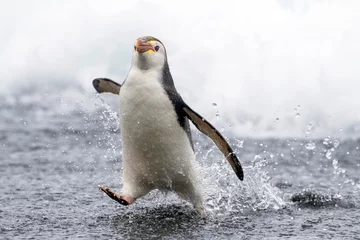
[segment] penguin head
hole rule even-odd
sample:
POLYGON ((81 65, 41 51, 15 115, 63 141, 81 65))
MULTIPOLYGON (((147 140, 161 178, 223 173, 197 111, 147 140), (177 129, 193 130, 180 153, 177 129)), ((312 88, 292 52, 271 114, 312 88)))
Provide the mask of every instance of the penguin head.
POLYGON ((149 36, 144 36, 146 37, 141 37, 136 40, 134 47, 133 55, 132 60, 132 66, 135 66, 142 70, 145 70, 157 68, 161 69, 167 61, 167 57, 166 50, 164 46, 161 41, 153 37, 149 36))

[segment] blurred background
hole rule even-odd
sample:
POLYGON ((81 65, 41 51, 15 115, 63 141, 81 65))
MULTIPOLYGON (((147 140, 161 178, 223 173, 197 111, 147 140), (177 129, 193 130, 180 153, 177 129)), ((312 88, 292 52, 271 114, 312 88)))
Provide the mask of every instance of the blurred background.
POLYGON ((94 102, 88 99, 95 94, 91 82, 95 77, 109 77, 121 83, 125 79, 130 66, 131 54, 135 39, 144 35, 151 35, 161 39, 167 48, 171 70, 177 87, 187 103, 224 130, 237 136, 254 137, 321 137, 334 136, 348 138, 358 138, 360 127, 358 85, 360 74, 360 52, 359 3, 355 1, 290 1, 273 1, 193 2, 179 1, 107 1, 105 5, 95 1, 14 1, 1 3, 0 73, 2 77, 0 91, 1 105, 45 105, 51 108, 51 112, 68 113, 78 110, 80 105, 88 111, 94 110, 94 102))

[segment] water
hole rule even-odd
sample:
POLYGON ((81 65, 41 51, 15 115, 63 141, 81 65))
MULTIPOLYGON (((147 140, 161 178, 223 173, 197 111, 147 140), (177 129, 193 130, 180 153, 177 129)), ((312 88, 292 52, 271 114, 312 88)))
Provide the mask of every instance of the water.
POLYGON ((359 239, 360 219, 359 139, 339 140, 330 136, 318 139, 300 139, 284 138, 252 139, 234 135, 227 136, 242 162, 245 173, 244 183, 239 181, 213 143, 194 130, 197 159, 202 167, 206 214, 202 216, 197 216, 191 205, 170 194, 165 195, 155 191, 128 207, 117 204, 97 189, 98 185, 105 185, 120 191, 121 187, 121 145, 117 114, 117 97, 104 95, 99 98, 96 94, 77 92, 73 97, 81 96, 80 100, 75 101, 54 92, 39 92, 34 90, 28 92, 28 97, 14 95, 13 99, 3 98, 0 114, 2 118, 0 133, 1 146, 0 167, 0 179, 2 183, 0 190, 0 239, 62 239, 66 238, 75 239, 157 239, 161 237, 168 239, 261 239, 265 238, 284 239, 359 239))

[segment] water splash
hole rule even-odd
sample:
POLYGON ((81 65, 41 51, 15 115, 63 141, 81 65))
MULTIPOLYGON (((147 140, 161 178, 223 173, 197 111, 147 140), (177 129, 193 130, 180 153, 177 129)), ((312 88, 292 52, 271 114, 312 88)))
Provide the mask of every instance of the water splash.
MULTIPOLYGON (((204 152, 204 155, 200 152, 203 162, 203 176, 207 187, 206 192, 205 204, 207 209, 218 214, 223 214, 226 212, 237 212, 256 211, 266 209, 281 209, 286 203, 282 200, 280 190, 272 186, 269 176, 262 169, 267 164, 267 160, 258 155, 256 155, 251 163, 251 166, 244 167, 245 177, 244 181, 242 182, 238 180, 226 161, 217 151, 212 151, 217 147, 211 147, 210 149, 204 152)), ((243 141, 238 140, 238 144, 237 147, 242 147, 243 141)))
POLYGON ((295 194, 291 197, 291 201, 298 203, 300 206, 305 207, 336 207, 351 208, 357 205, 355 199, 351 198, 346 198, 339 194, 335 194, 323 193, 315 190, 309 189, 304 189, 302 192, 295 194))
POLYGON ((101 95, 97 94, 96 93, 96 97, 101 100, 101 106, 105 108, 101 113, 100 120, 104 120, 106 121, 102 121, 103 125, 106 130, 110 130, 114 132, 118 131, 119 129, 120 120, 118 116, 117 112, 113 111, 108 103, 106 103, 104 99, 99 96, 101 95), (115 124, 115 129, 114 127, 115 124))
POLYGON ((330 149, 326 151, 325 157, 330 160, 332 158, 332 154, 330 149))
POLYGON ((326 137, 325 139, 324 137, 323 144, 327 146, 328 146, 330 141, 330 137, 326 137))
MULTIPOLYGON (((278 209, 284 207, 285 203, 282 197, 283 193, 277 188, 272 185, 271 180, 267 173, 263 169, 267 167, 268 161, 263 155, 263 152, 256 154, 253 158, 250 165, 244 167, 245 179, 242 183, 237 179, 231 168, 216 147, 211 143, 209 144, 205 141, 194 141, 197 148, 197 159, 200 160, 202 167, 202 179, 203 179, 205 207, 211 212, 218 214, 222 214, 230 212, 239 212, 256 211, 266 209, 278 209)), ((98 108, 101 111, 99 117, 105 129, 109 131, 108 138, 105 142, 110 142, 108 146, 111 150, 110 158, 116 155, 120 145, 114 146, 112 140, 113 136, 112 132, 118 131, 119 119, 117 115, 107 103, 97 95, 101 102, 98 108)), ((336 149, 340 147, 340 141, 331 139, 331 137, 327 137, 321 141, 310 141, 306 144, 304 143, 306 149, 311 150, 315 150, 318 143, 318 149, 322 141, 324 151, 323 156, 327 159, 332 159, 332 166, 336 175, 345 176, 346 171, 339 167, 339 160, 333 156, 336 149)), ((235 146, 234 150, 243 148, 244 140, 232 139, 232 146, 235 146)), ((269 153, 271 161, 275 161, 276 155, 269 153)), ((155 197, 159 202, 164 203, 163 197, 155 197)), ((350 184, 355 185, 355 181, 349 181, 345 184, 350 184)), ((195 134, 195 140, 201 138, 195 134)), ((260 142, 259 146, 264 147, 266 146, 260 142)), ((176 203, 179 199, 174 197, 176 203)), ((312 130, 312 125, 307 129, 312 130)), ((117 133, 115 138, 120 138, 117 133)), ((284 155, 278 154, 279 157, 284 155)))
POLYGON ((306 137, 307 137, 311 134, 314 127, 314 125, 310 123, 308 124, 307 125, 305 131, 306 137))
POLYGON ((311 141, 309 142, 305 145, 306 150, 307 149, 309 150, 313 150, 317 147, 316 146, 315 142, 311 141))

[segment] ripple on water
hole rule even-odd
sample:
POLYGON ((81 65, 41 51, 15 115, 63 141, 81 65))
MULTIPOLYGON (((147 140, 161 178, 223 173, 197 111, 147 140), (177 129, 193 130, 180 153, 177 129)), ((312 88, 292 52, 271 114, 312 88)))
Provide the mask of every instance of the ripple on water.
POLYGON ((207 239, 242 238, 261 239, 265 237, 279 238, 302 237, 352 239, 358 235, 360 214, 356 198, 359 192, 358 163, 358 141, 345 141, 341 143, 327 139, 323 145, 323 140, 313 140, 317 148, 306 150, 306 141, 270 139, 261 141, 245 140, 230 139, 231 145, 237 152, 244 167, 245 177, 243 182, 239 181, 230 166, 211 141, 202 139, 194 130, 194 139, 201 139, 195 147, 201 168, 205 205, 207 209, 205 217, 197 215, 192 206, 172 194, 164 195, 156 191, 137 201, 133 206, 123 207, 102 194, 96 187, 103 183, 117 190, 121 189, 121 145, 116 111, 101 105, 94 112, 83 111, 78 114, 65 114, 59 117, 54 113, 35 118, 33 113, 28 113, 30 117, 26 118, 26 107, 11 113, 9 107, 9 127, 0 130, 1 140, 5 141, 0 158, 0 179, 4 184, 0 190, 0 236, 6 238, 26 238, 63 239, 68 238, 77 239, 146 238, 189 239, 194 238, 207 239), (326 158, 326 152, 330 149, 332 155, 330 160, 326 158), (311 190, 301 191, 303 187, 312 186, 311 190), (331 187, 331 194, 325 190, 331 187), (287 193, 291 197, 286 197, 283 192, 287 193), (12 121, 21 118, 23 121, 12 121), (272 182, 277 182, 275 188, 272 182), (27 123, 24 128, 23 120, 27 123), (296 203, 285 202, 289 200, 296 203))
POLYGON ((324 193, 314 190, 308 189, 306 189, 301 192, 296 194, 291 195, 291 201, 294 202, 303 207, 311 207, 315 208, 324 207, 331 207, 352 208, 357 207, 355 199, 351 197, 345 197, 339 194, 328 194, 324 193))

